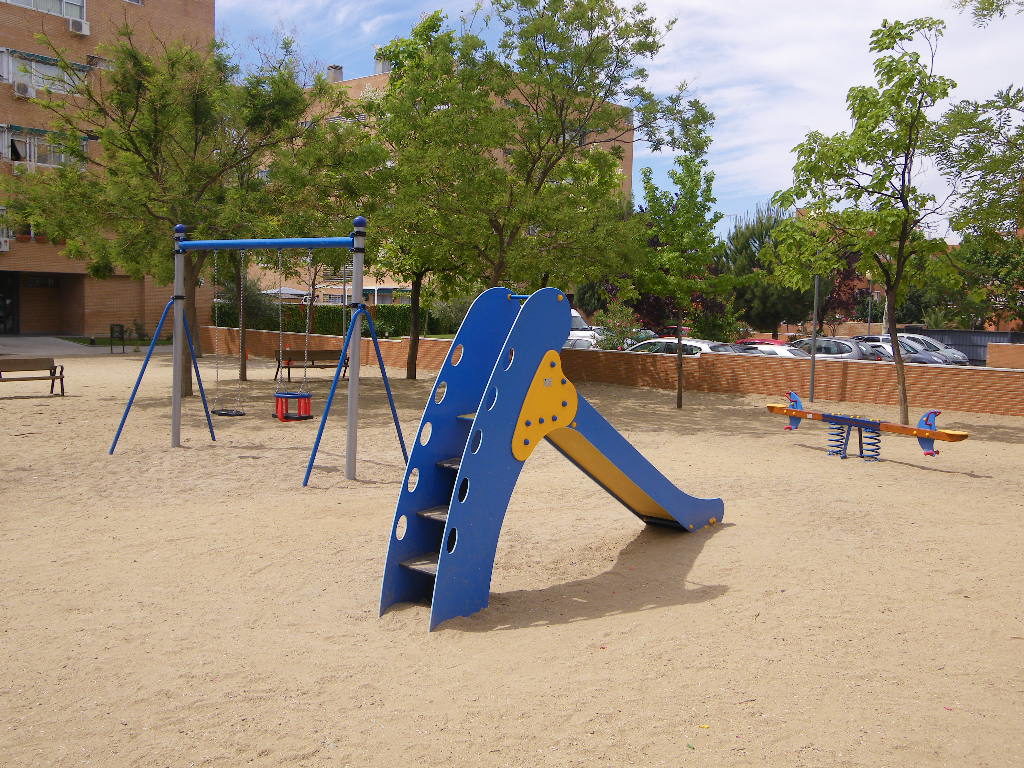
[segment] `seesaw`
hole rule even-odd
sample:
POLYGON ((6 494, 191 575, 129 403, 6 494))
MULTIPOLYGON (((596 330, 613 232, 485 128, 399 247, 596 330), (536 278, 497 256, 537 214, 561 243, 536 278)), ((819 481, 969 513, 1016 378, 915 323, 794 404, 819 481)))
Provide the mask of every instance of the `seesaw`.
MULTIPOLYGON (((546 440, 643 522, 688 533, 723 520, 723 500, 695 498, 680 490, 632 446, 578 391, 562 369, 560 351, 569 334, 571 322, 568 297, 556 288, 544 288, 527 297, 503 288, 491 288, 476 298, 456 336, 424 411, 396 507, 382 583, 380 613, 397 602, 430 602, 430 629, 453 617, 471 615, 487 606, 496 549, 505 513, 521 470, 538 444, 546 440)), ((537 515, 561 504, 563 492, 556 481, 537 515)), ((581 536, 594 523, 582 517, 564 535, 581 536)))
POLYGON ((850 416, 816 412, 804 410, 801 398, 791 390, 787 395, 790 401, 789 405, 768 404, 769 412, 789 416, 789 425, 784 428, 792 431, 799 427, 801 419, 817 420, 830 424, 828 443, 828 454, 847 458, 849 445, 853 429, 858 431, 858 456, 869 461, 879 461, 881 432, 917 437, 925 456, 935 456, 940 453, 934 446, 934 441, 958 442, 968 438, 968 432, 936 429, 935 419, 942 411, 929 410, 921 418, 916 427, 850 416))

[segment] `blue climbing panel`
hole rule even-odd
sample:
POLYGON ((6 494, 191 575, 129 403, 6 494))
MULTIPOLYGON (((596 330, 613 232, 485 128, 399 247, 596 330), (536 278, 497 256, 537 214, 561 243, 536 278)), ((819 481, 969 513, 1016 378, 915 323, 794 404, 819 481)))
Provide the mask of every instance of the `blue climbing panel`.
POLYGON ((562 370, 559 352, 571 329, 569 304, 563 292, 547 287, 527 297, 514 296, 508 289, 493 288, 478 296, 452 343, 452 351, 439 373, 422 418, 396 508, 382 584, 380 613, 397 602, 430 601, 430 629, 450 618, 471 615, 487 606, 497 542, 507 507, 523 465, 541 439, 547 440, 644 522, 689 531, 721 521, 724 507, 721 499, 698 499, 680 491, 623 438, 575 389, 562 370))

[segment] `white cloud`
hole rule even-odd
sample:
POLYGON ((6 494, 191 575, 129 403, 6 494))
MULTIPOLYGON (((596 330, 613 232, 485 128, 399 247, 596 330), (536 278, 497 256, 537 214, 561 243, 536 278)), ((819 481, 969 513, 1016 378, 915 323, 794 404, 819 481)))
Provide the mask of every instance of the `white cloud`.
MULTIPOLYGON (((958 80, 954 98, 981 98, 1010 83, 1021 71, 1020 39, 1024 33, 1024 17, 1009 18, 984 29, 973 28, 970 19, 953 10, 948 0, 843 0, 836 2, 791 2, 769 3, 741 0, 725 3, 709 0, 652 0, 649 7, 660 19, 675 14, 680 19, 651 70, 653 90, 666 92, 682 79, 717 114, 712 164, 717 173, 716 190, 723 207, 767 195, 788 185, 791 177, 792 149, 811 129, 830 133, 850 127, 844 98, 850 86, 871 83, 873 54, 868 51, 869 34, 884 19, 906 19, 927 15, 943 18, 949 23, 937 57, 937 70, 958 80)), ((664 168, 672 161, 667 158, 654 163, 664 168)), ((650 153, 639 151, 638 158, 651 158, 650 153)))

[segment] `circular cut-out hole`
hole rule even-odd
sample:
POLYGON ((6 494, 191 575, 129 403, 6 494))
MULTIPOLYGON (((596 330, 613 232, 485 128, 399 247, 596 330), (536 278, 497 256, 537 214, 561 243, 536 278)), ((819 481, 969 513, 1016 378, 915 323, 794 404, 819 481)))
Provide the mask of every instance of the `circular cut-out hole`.
POLYGON ((453 553, 457 545, 457 529, 452 528, 447 536, 446 549, 449 554, 453 553))
POLYGON ((473 453, 477 453, 481 447, 482 441, 482 430, 478 429, 473 433, 470 445, 471 451, 473 453))
POLYGON ((418 484, 419 473, 418 468, 413 468, 408 475, 407 486, 408 492, 414 492, 418 484))
POLYGON ((514 362, 515 352, 515 348, 509 348, 508 353, 508 357, 507 362, 505 366, 505 370, 509 370, 514 362))
POLYGON ((452 366, 457 366, 461 360, 464 353, 464 348, 462 344, 458 344, 452 351, 451 356, 451 362, 452 366))
POLYGON ((408 526, 408 520, 406 516, 402 515, 397 520, 395 528, 395 536, 396 540, 401 541, 404 539, 408 526))
POLYGON ((460 483, 458 491, 458 499, 460 502, 464 502, 468 495, 469 485, 469 481, 468 477, 463 477, 460 483))
POLYGON ((425 446, 429 442, 432 432, 432 425, 430 422, 426 422, 422 427, 419 440, 420 444, 425 446))
POLYGON ((447 384, 443 381, 439 382, 435 390, 434 399, 435 403, 439 404, 443 401, 446 394, 447 384))
POLYGON ((495 406, 497 402, 498 398, 498 391, 496 387, 492 387, 492 388, 488 396, 488 401, 487 410, 492 410, 495 406))

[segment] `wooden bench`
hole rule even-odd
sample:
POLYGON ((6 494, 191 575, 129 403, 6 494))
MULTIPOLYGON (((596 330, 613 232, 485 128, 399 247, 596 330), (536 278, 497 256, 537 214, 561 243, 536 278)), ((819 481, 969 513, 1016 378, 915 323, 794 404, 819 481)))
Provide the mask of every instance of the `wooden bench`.
POLYGON ((0 382, 50 380, 50 395, 54 394, 55 382, 60 381, 60 395, 65 396, 64 383, 64 366, 55 364, 53 358, 32 358, 0 357, 0 382), (15 372, 35 372, 38 371, 48 371, 49 375, 41 376, 26 376, 8 377, 4 374, 15 372))
MULTIPOLYGON (((305 353, 306 362, 304 367, 304 350, 294 350, 286 349, 275 353, 277 368, 274 377, 277 381, 283 368, 287 370, 288 382, 292 382, 291 373, 293 368, 308 368, 335 369, 339 363, 340 350, 310 350, 305 353)), ((347 356, 342 369, 342 378, 347 377, 348 365, 349 361, 347 356)))

